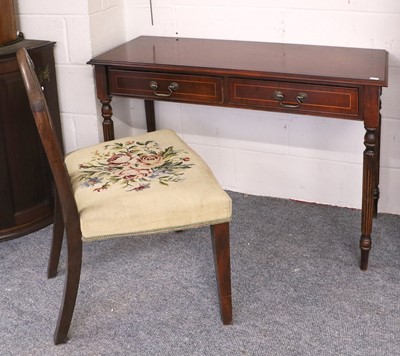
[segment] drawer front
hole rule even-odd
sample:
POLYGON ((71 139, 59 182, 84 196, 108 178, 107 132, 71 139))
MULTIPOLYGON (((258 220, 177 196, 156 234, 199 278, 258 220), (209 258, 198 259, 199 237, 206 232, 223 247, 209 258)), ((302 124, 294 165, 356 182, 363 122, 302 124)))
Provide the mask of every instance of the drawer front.
POLYGON ((350 117, 355 118, 359 116, 359 98, 358 88, 301 84, 256 80, 250 80, 231 78, 229 83, 230 93, 229 98, 230 104, 259 108, 265 108, 271 110, 277 110, 290 111, 308 114, 334 115, 337 114, 341 116, 346 115, 350 117))
POLYGON ((110 70, 109 74, 110 84, 110 94, 131 96, 141 98, 159 100, 167 100, 185 102, 210 103, 222 103, 222 78, 218 77, 197 76, 176 74, 169 74, 149 72, 116 70, 110 70))

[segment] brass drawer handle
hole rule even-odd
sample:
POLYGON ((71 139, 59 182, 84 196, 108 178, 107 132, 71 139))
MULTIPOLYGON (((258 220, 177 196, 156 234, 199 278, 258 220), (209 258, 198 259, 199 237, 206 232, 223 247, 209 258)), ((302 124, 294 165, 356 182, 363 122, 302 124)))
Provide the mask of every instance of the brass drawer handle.
POLYGON ((153 91, 154 95, 161 97, 168 97, 172 95, 173 93, 179 89, 179 87, 178 83, 174 82, 170 83, 168 87, 169 93, 161 93, 157 92, 158 87, 158 83, 155 81, 151 81, 149 82, 149 86, 153 91))
POLYGON ((296 97, 296 102, 297 100, 298 104, 286 104, 282 102, 284 99, 284 94, 280 91, 275 91, 273 94, 274 98, 278 100, 279 101, 279 105, 285 108, 297 108, 301 106, 301 104, 305 102, 307 98, 308 97, 306 93, 302 92, 298 93, 296 97))

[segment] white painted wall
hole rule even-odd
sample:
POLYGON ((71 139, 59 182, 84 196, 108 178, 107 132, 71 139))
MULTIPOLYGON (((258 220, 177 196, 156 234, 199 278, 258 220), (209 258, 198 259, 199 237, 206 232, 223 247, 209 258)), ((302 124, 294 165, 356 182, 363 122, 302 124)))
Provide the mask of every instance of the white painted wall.
POLYGON ((96 98, 92 67, 85 63, 93 56, 125 41, 124 0, 66 0, 62 1, 46 0, 14 0, 17 10, 20 30, 24 33, 25 38, 50 40, 56 42, 55 49, 55 56, 60 106, 65 148, 68 151, 99 142, 102 138, 98 117, 98 103, 96 98), (111 22, 106 20, 109 18, 114 20, 111 22))
MULTIPOLYGON (((279 1, 261 0, 153 0, 154 26, 150 23, 149 0, 66 0, 62 2, 51 0, 18 0, 21 28, 28 38, 50 39, 57 41, 56 56, 64 135, 67 151, 96 142, 101 138, 91 67, 85 64, 92 56, 139 35, 153 35, 210 38, 273 42, 298 43, 387 49, 390 55, 389 88, 383 89, 382 104, 383 126, 382 131, 381 188, 380 211, 400 214, 400 43, 400 2, 396 0, 283 0, 279 1)), ((158 128, 169 127, 174 129, 205 158, 224 187, 231 190, 357 208, 361 207, 361 170, 364 130, 361 123, 343 120, 245 110, 167 103, 155 103, 158 128)), ((145 130, 144 110, 142 101, 114 98, 113 103, 117 135, 134 134, 145 130)))

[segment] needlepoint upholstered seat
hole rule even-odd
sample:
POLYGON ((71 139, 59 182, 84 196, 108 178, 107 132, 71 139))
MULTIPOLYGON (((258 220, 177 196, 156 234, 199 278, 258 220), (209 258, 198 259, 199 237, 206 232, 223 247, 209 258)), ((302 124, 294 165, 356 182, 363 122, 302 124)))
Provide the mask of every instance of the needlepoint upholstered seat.
POLYGON ((227 325, 232 322, 229 233, 229 226, 232 210, 230 197, 222 190, 209 168, 201 158, 171 130, 161 130, 134 137, 130 137, 109 141, 73 152, 63 157, 61 147, 53 128, 45 99, 28 53, 24 48, 17 52, 17 58, 37 128, 51 168, 57 192, 56 207, 53 230, 53 238, 47 276, 54 277, 57 273, 59 258, 65 229, 67 246, 67 266, 64 293, 53 341, 57 344, 66 342, 76 301, 82 261, 82 241, 88 242, 110 238, 122 237, 180 230, 203 226, 211 226, 211 232, 222 322, 227 325))
POLYGON ((89 241, 120 236, 179 230, 229 221, 231 216, 231 200, 219 185, 208 167, 200 157, 191 149, 171 130, 161 130, 134 137, 129 137, 106 142, 101 144, 73 152, 66 156, 65 161, 72 185, 81 220, 82 240, 89 241))

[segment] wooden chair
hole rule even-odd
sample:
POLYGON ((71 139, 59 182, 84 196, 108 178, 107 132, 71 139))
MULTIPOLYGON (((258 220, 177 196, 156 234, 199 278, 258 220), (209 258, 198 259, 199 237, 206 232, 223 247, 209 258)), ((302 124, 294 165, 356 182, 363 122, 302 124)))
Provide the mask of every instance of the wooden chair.
POLYGON ((232 312, 230 267, 229 222, 231 218, 231 199, 221 188, 204 161, 171 130, 162 130, 144 134, 140 136, 118 139, 75 151, 63 157, 61 147, 53 128, 46 101, 35 73, 33 64, 26 50, 22 48, 17 53, 18 62, 37 128, 51 168, 57 192, 52 244, 48 269, 48 278, 56 277, 64 231, 66 232, 67 250, 67 267, 64 292, 54 337, 55 344, 66 343, 75 305, 80 277, 82 254, 82 242, 88 242, 111 238, 183 230, 207 225, 211 226, 211 232, 222 322, 226 324, 232 324, 232 312))

